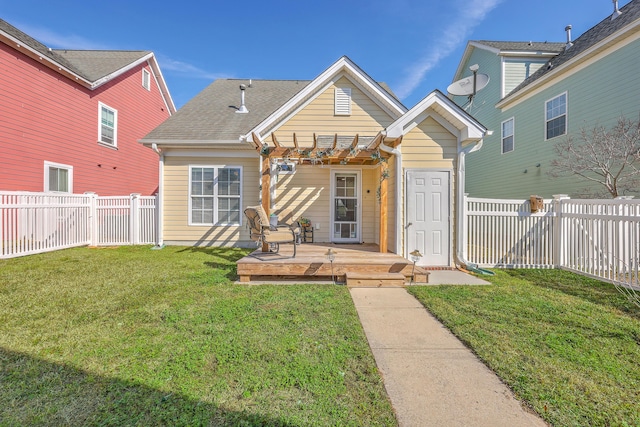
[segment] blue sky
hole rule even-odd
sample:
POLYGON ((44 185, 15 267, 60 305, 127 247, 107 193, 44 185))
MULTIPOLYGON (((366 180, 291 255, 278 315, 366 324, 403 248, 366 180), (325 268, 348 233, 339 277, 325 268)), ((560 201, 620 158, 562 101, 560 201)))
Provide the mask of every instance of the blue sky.
MULTIPOLYGON (((468 40, 537 41, 565 41, 565 25, 572 24, 574 39, 613 12, 612 0, 355 0, 167 1, 142 2, 137 0, 102 2, 67 0, 0 0, 1 17, 51 48, 149 50, 155 53, 175 103, 178 109, 217 78, 288 79, 313 79, 341 56, 347 55, 374 79, 387 83, 409 108, 434 89, 445 91, 452 78, 468 40)), ((620 8, 630 0, 620 0, 620 8)))

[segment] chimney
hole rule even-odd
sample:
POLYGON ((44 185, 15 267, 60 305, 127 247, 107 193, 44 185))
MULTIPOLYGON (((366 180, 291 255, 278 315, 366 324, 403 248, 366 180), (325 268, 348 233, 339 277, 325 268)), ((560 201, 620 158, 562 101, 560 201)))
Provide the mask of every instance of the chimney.
POLYGON ((565 28, 565 29, 567 36, 567 42, 565 46, 565 50, 569 49, 573 44, 571 38, 571 31, 572 27, 571 25, 567 25, 565 28))
POLYGON ((618 0, 613 0, 614 10, 613 14, 611 16, 611 20, 613 20, 617 18, 617 17, 621 15, 621 13, 618 7, 618 0))
POLYGON ((245 105, 245 92, 246 86, 243 84, 240 85, 241 97, 241 104, 236 113, 247 113, 249 112, 245 105))

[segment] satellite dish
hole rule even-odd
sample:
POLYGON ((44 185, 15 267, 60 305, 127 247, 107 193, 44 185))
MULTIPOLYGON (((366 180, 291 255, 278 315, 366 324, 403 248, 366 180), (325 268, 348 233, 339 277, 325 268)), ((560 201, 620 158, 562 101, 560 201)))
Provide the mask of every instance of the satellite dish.
POLYGON ((473 96, 479 91, 486 87, 489 82, 490 78, 487 74, 479 74, 474 71, 474 75, 462 79, 452 83, 447 88, 447 92, 452 95, 457 96, 473 96), (475 80, 475 88, 474 85, 474 78, 475 80))

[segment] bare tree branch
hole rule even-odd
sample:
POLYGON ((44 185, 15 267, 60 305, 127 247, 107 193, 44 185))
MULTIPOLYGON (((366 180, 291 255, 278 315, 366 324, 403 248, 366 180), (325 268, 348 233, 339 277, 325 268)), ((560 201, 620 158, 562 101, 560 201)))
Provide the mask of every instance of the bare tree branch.
POLYGON ((571 136, 567 136, 564 141, 557 143, 554 147, 557 156, 551 163, 551 176, 557 177, 571 175, 603 187, 611 197, 615 197, 640 187, 640 121, 634 121, 621 117, 614 126, 608 129, 598 125, 591 129, 581 128, 577 139, 571 136))

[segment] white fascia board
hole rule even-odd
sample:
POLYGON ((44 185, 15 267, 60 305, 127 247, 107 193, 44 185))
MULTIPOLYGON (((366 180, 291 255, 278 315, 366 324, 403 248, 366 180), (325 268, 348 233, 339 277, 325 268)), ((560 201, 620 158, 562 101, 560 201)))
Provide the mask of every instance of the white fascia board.
POLYGON ((202 147, 189 149, 181 147, 172 147, 163 149, 162 152, 165 157, 187 157, 210 158, 253 158, 260 159, 260 154, 255 150, 245 150, 223 149, 216 147, 206 149, 202 147))
MULTIPOLYGON (((426 97, 399 119, 397 120, 387 128, 387 137, 395 138, 403 136, 419 123, 417 118, 436 103, 444 109, 456 119, 456 123, 451 123, 461 132, 465 132, 469 137, 462 140, 469 139, 482 138, 486 132, 486 128, 466 113, 439 91, 433 91, 426 97), (464 131, 465 127, 468 130, 464 131)), ((435 118, 436 114, 428 114, 435 118)))
POLYGON ((476 41, 469 41, 464 51, 453 78, 452 83, 462 78, 462 74, 466 68, 466 64, 471 55, 474 48, 485 50, 496 55, 499 55, 501 51, 499 49, 480 43, 476 41))
POLYGON ((33 58, 37 58, 50 64, 49 68, 55 71, 56 67, 58 71, 63 71, 68 74, 72 76, 77 80, 81 82, 83 86, 91 88, 92 83, 81 76, 65 67, 56 61, 52 59, 22 42, 11 35, 3 31, 1 31, 2 36, 15 43, 15 47, 22 48, 29 51, 30 55, 27 55, 33 58))
POLYGON ((372 79, 348 58, 343 56, 312 81, 298 93, 244 136, 248 140, 252 140, 252 132, 262 137, 261 133, 266 129, 273 127, 274 123, 286 116, 289 111, 315 93, 319 92, 319 89, 325 86, 341 73, 348 73, 363 84, 366 88, 378 98, 388 104, 391 111, 396 111, 399 117, 406 112, 406 108, 398 101, 381 88, 379 84, 372 79))
POLYGON ((513 94, 502 99, 496 104, 496 108, 501 109, 506 107, 513 102, 517 101, 521 98, 526 97, 528 94, 553 80, 556 76, 561 75, 570 68, 576 66, 587 67, 588 58, 601 50, 604 50, 607 45, 616 43, 618 39, 627 38, 628 42, 640 37, 636 35, 635 39, 630 36, 625 36, 625 34, 637 31, 640 26, 640 18, 626 27, 604 39, 583 52, 557 67, 553 67, 553 69, 524 88, 513 94))
POLYGON ((539 51, 534 52, 532 51, 504 51, 500 53, 500 56, 507 57, 511 57, 534 58, 541 58, 545 59, 557 56, 561 52, 539 51))
POLYGON ((255 150, 254 145, 248 142, 242 142, 238 140, 173 140, 151 139, 141 139, 137 141, 146 146, 150 147, 154 144, 161 148, 188 148, 192 147, 197 148, 225 149, 240 150, 255 150))
POLYGON ((148 62, 153 72, 156 83, 160 89, 160 92, 164 102, 170 114, 173 115, 177 110, 174 103, 172 98, 168 87, 162 73, 158 62, 153 52, 148 62))
POLYGON ((93 90, 108 82, 114 78, 131 69, 137 66, 142 63, 146 62, 153 57, 153 53, 150 53, 133 62, 95 81, 91 85, 91 89, 93 90))

